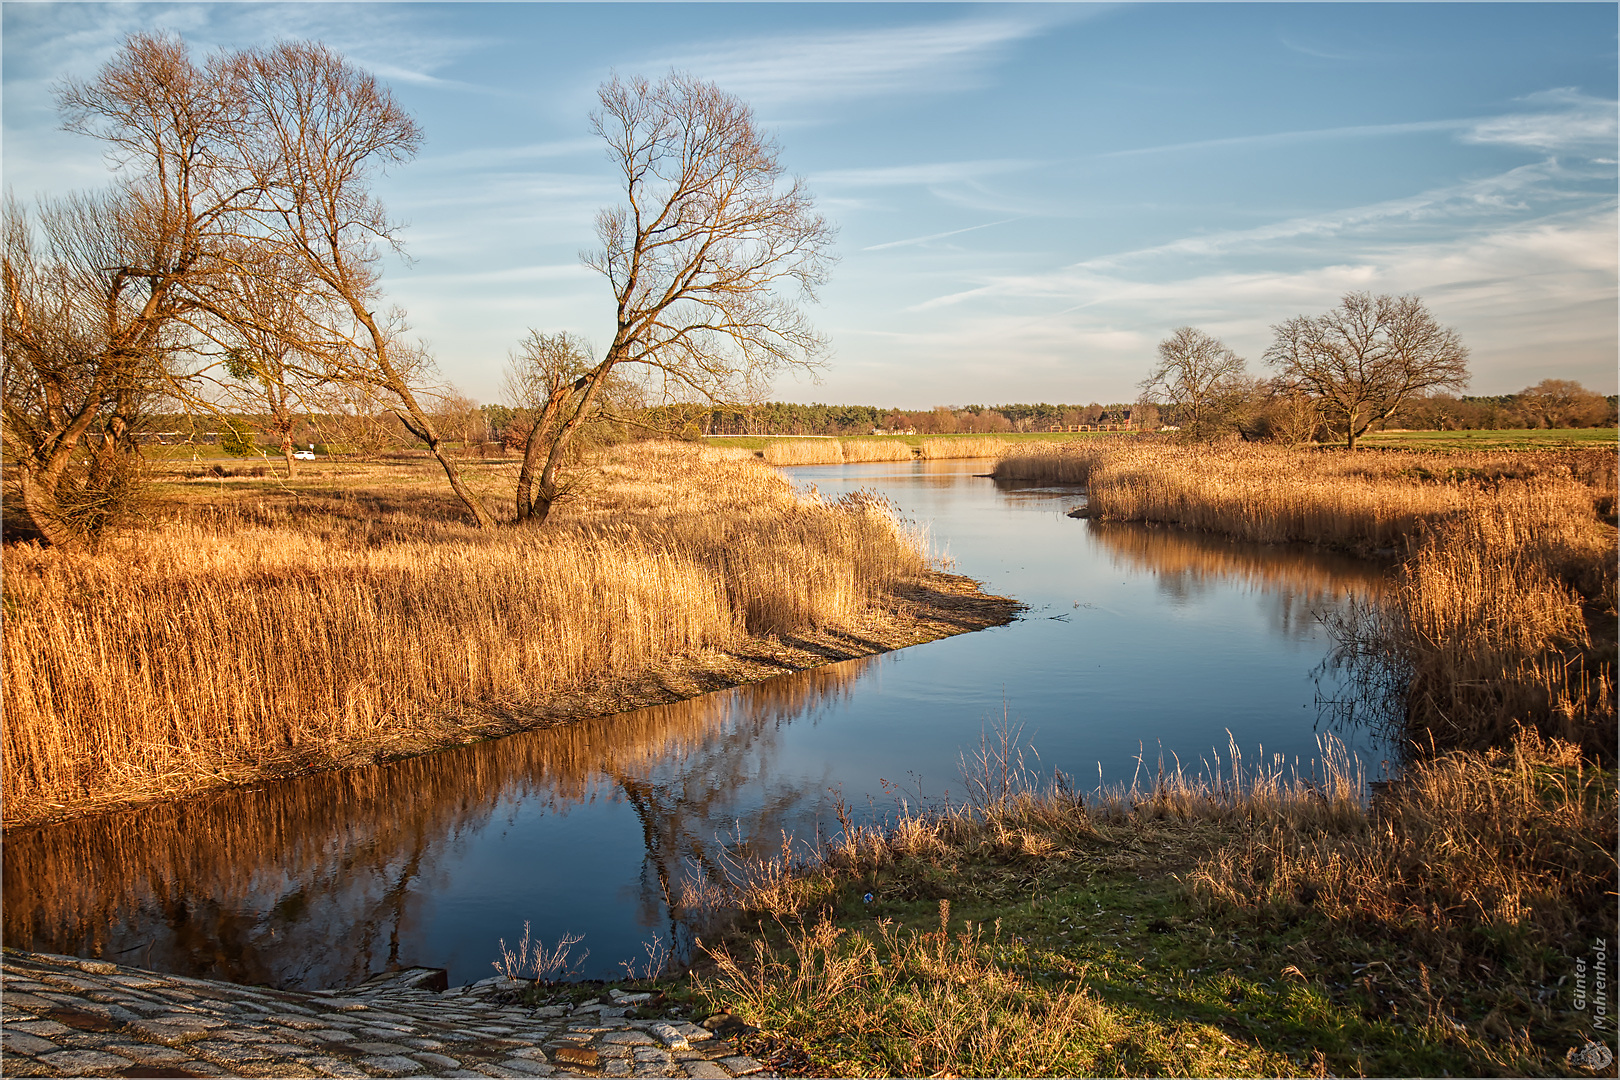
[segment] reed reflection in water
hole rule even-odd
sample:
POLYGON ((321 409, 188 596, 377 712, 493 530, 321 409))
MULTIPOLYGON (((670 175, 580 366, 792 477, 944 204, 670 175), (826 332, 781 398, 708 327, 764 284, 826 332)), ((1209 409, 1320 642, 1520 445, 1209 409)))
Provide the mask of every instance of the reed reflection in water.
POLYGON ((1087 531, 1109 554, 1115 566, 1149 571, 1154 575, 1159 589, 1176 604, 1185 604, 1217 588, 1228 589, 1238 582, 1268 598, 1272 623, 1279 632, 1291 638, 1304 637, 1316 627, 1318 616, 1349 598, 1371 602, 1380 599, 1390 585, 1386 568, 1378 563, 1296 545, 1268 545, 1229 540, 1215 535, 1133 524, 1085 520, 1087 531))
MULTIPOLYGON (((639 931, 678 940, 686 933, 666 902, 693 867, 715 867, 722 842, 741 858, 756 838, 771 849, 784 832, 813 831, 828 784, 825 776, 801 776, 777 762, 780 726, 840 701, 881 658, 867 658, 786 676, 697 699, 501 739, 381 766, 314 775, 256 789, 8 834, 4 867, 4 941, 9 946, 115 960, 144 967, 251 984, 312 988, 348 986, 393 964, 445 963, 443 907, 465 940, 451 965, 453 982, 488 975, 497 937, 518 931, 481 899, 456 897, 470 848, 487 849, 491 832, 546 831, 599 833, 601 829, 567 829, 558 819, 610 808, 632 811, 641 831, 640 874, 595 877, 596 868, 547 858, 502 860, 507 904, 549 927, 556 907, 601 911, 632 901, 639 931)), ((591 974, 606 974, 640 951, 637 927, 624 927, 618 937, 591 932, 591 974)), ((621 847, 623 827, 608 830, 621 847)))

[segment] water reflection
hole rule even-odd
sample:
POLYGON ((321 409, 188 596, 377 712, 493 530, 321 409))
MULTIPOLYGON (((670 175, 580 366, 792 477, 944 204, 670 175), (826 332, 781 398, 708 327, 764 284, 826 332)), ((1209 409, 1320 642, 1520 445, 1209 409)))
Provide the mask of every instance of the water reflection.
MULTIPOLYGON (((497 937, 515 940, 527 919, 548 943, 566 931, 586 934, 587 977, 614 975, 652 933, 678 942, 686 932, 675 904, 688 874, 836 826, 833 788, 867 813, 866 800, 896 780, 936 797, 959 785, 959 758, 1004 711, 1025 728, 1047 768, 1111 782, 1130 780, 1138 754, 1159 748, 1189 763, 1232 740, 1247 756, 1314 756, 1320 705, 1354 703, 1362 690, 1324 662, 1334 644, 1317 617, 1349 610, 1345 597, 1376 598, 1382 588, 1379 568, 1309 550, 1231 543, 1201 534, 1067 519, 1078 490, 1024 485, 1004 490, 981 476, 988 463, 942 461, 799 469, 799 480, 832 495, 873 486, 923 524, 963 571, 1031 606, 1015 624, 664 706, 452 750, 391 765, 336 773, 6 836, 3 931, 7 945, 110 958, 157 969, 292 987, 343 987, 393 963, 447 966, 455 983, 488 975, 497 937)), ((1391 755, 1377 732, 1341 730, 1351 751, 1373 766, 1391 755)))
POLYGON ((747 837, 773 838, 794 825, 794 810, 823 787, 775 767, 781 726, 841 700, 876 658, 830 666, 688 701, 477 744, 388 765, 321 774, 257 789, 8 834, 4 872, 4 939, 13 947, 108 958, 162 970, 286 987, 344 986, 394 964, 430 961, 401 944, 418 938, 422 898, 444 887, 458 851, 520 812, 562 817, 603 800, 627 804, 640 824, 644 860, 633 900, 640 925, 678 934, 663 898, 679 892, 681 876, 694 866, 714 866, 716 841, 747 816, 747 837))
POLYGON ((1087 519, 1084 524, 1091 536, 1109 553, 1114 566, 1151 571, 1161 592, 1177 606, 1191 603, 1217 590, 1228 590, 1238 584, 1267 598, 1271 622, 1280 633, 1299 639, 1315 631, 1322 613, 1332 611, 1348 597, 1365 602, 1381 598, 1388 584, 1384 568, 1376 563, 1300 546, 1260 544, 1229 540, 1209 534, 1087 519))

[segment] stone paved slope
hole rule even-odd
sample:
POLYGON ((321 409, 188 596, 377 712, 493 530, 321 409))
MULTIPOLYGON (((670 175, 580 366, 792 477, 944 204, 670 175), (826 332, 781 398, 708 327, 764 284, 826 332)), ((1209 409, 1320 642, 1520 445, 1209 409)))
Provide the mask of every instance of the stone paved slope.
POLYGON ((161 974, 100 961, 6 949, 0 962, 0 1075, 167 1077, 204 1076, 627 1077, 684 1077, 699 1080, 765 1075, 761 1064, 702 1027, 684 1021, 629 1018, 636 996, 617 994, 574 1009, 503 1004, 503 979, 442 992, 427 988, 444 973, 420 968, 372 980, 350 991, 290 992, 161 974))

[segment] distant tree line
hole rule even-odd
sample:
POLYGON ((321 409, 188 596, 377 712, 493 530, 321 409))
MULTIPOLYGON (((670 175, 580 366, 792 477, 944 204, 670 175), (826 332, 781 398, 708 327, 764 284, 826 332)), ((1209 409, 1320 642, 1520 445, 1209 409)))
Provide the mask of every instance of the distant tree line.
MULTIPOLYGON (((1129 403, 972 405, 911 411, 873 406, 773 402, 735 407, 667 406, 634 408, 619 423, 591 429, 598 442, 648 436, 763 435, 865 435, 875 433, 960 434, 1028 432, 1122 423, 1128 415, 1139 430, 1188 429, 1199 422, 1188 408, 1168 402, 1137 401, 1129 403)), ((1437 431, 1614 427, 1620 422, 1620 397, 1600 395, 1571 380, 1548 379, 1514 394, 1477 396, 1434 393, 1409 399, 1381 428, 1437 431)), ((322 453, 364 455, 424 447, 392 415, 294 414, 287 430, 294 447, 316 446, 322 453)), ((476 404, 465 398, 452 398, 432 413, 453 453, 523 452, 533 413, 504 403, 476 404)), ((269 430, 270 415, 222 416, 212 412, 199 415, 157 414, 140 419, 136 433, 146 444, 224 445, 229 425, 241 424, 257 437, 242 453, 279 450, 279 440, 258 434, 269 430)), ((1287 425, 1288 394, 1272 384, 1251 385, 1245 413, 1232 429, 1239 437, 1279 439, 1287 425)), ((1319 418, 1310 417, 1311 437, 1329 435, 1319 418)))

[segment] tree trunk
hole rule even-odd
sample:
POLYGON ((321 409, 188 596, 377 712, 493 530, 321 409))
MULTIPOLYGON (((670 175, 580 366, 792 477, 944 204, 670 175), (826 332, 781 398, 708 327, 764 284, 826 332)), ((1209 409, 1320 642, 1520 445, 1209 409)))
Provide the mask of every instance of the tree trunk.
POLYGON ((61 468, 37 470, 29 462, 19 465, 19 485, 24 507, 35 527, 48 546, 70 549, 80 546, 82 538, 67 525, 63 518, 56 495, 56 489, 60 479, 61 468))
POLYGON ((472 514, 478 527, 482 529, 494 529, 495 522, 480 499, 465 486, 458 469, 443 448, 443 441, 435 437, 429 440, 429 446, 443 468, 452 489, 472 514))
POLYGON ((536 527, 543 525, 559 495, 556 475, 569 440, 587 413, 602 384, 619 358, 610 350, 609 358, 575 382, 574 390, 584 389, 584 393, 574 411, 558 432, 552 443, 531 509, 529 523, 536 527))
POLYGON ((536 470, 540 465, 542 452, 545 448, 545 437, 550 431, 562 406, 563 389, 553 386, 541 414, 532 427, 525 441, 525 452, 518 479, 516 495, 517 524, 537 527, 544 523, 545 514, 534 517, 535 504, 531 496, 536 470))

